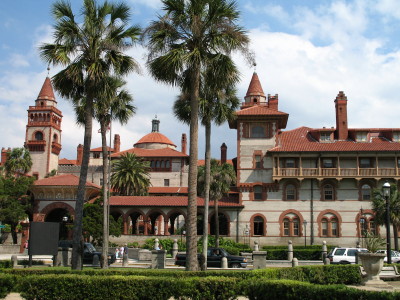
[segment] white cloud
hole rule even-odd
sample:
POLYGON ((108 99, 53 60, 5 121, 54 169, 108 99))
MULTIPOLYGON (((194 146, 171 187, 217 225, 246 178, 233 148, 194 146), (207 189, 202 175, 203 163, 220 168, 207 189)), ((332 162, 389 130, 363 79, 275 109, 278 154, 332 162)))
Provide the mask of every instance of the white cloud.
POLYGON ((13 55, 12 53, 9 59, 10 64, 14 67, 27 67, 30 65, 28 60, 27 60, 25 56, 18 54, 14 53, 13 55))

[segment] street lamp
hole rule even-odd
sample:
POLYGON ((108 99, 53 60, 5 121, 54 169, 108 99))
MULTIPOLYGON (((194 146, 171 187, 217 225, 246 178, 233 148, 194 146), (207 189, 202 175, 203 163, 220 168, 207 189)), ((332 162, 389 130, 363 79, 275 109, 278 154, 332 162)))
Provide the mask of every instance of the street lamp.
POLYGON ((363 248, 364 246, 363 239, 365 232, 364 228, 365 224, 365 220, 362 216, 359 221, 360 221, 360 230, 361 244, 363 248))
POLYGON ((390 184, 387 182, 385 182, 382 189, 383 190, 383 194, 386 201, 386 228, 387 248, 387 263, 390 264, 391 264, 391 247, 390 228, 390 200, 389 202, 390 194, 390 184))
POLYGON ((304 240, 305 244, 305 248, 307 245, 307 240, 306 242, 307 232, 306 233, 307 226, 306 228, 307 224, 307 221, 305 220, 303 221, 304 229, 304 236, 305 242, 304 240))

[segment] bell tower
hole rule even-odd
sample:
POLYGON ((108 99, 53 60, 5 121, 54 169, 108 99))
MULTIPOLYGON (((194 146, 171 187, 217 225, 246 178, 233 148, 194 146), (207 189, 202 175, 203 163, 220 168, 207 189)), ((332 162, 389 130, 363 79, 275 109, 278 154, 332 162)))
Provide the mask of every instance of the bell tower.
POLYGON ((62 115, 61 111, 57 109, 57 102, 55 98, 50 78, 47 76, 36 100, 34 106, 29 106, 28 113, 28 122, 26 128, 25 147, 29 149, 32 159, 33 164, 29 174, 34 176, 39 179, 43 178, 54 169, 58 169, 59 154, 61 150, 61 127, 62 115))

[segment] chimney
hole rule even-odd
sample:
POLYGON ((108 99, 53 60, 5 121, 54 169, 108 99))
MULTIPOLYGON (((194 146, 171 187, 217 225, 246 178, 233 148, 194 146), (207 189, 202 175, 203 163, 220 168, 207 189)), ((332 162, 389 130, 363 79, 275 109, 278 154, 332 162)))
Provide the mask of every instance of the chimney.
POLYGON ((119 134, 115 134, 114 137, 114 153, 116 153, 120 152, 120 136, 119 134))
POLYGON ((335 100, 336 118, 336 131, 337 139, 340 140, 347 140, 348 136, 348 131, 347 110, 347 98, 344 93, 343 91, 339 91, 339 93, 336 98, 335 100))
POLYGON ((7 155, 8 151, 3 147, 1 151, 1 164, 4 164, 7 160, 7 155))
POLYGON ((81 165, 82 164, 83 154, 83 145, 81 144, 80 143, 77 147, 77 165, 81 165))
POLYGON ((275 96, 270 96, 272 95, 268 94, 268 106, 269 108, 277 111, 278 109, 278 94, 275 94, 275 96))
POLYGON ((227 159, 227 147, 225 143, 223 143, 220 148, 221 150, 221 164, 222 164, 226 163, 227 159))
POLYGON ((185 133, 182 134, 181 143, 181 152, 185 154, 187 154, 187 138, 185 133))

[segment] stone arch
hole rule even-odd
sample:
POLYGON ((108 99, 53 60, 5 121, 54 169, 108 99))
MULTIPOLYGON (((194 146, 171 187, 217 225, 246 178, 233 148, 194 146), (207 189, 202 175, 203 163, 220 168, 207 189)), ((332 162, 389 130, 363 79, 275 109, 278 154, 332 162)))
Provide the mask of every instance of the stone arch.
POLYGON ((186 214, 180 209, 173 209, 167 214, 166 219, 168 223, 168 231, 170 235, 180 234, 184 227, 185 227, 186 221, 186 214), (183 220, 180 219, 180 216, 182 216, 183 220))
POLYGON ((166 217, 165 213, 161 210, 157 208, 156 209, 152 209, 146 214, 146 218, 148 230, 150 234, 157 235, 167 235, 166 217))
POLYGON ((341 215, 336 211, 331 209, 327 209, 325 210, 320 212, 317 218, 318 230, 318 234, 321 238, 322 236, 322 220, 325 219, 327 214, 331 214, 334 215, 329 218, 326 220, 330 221, 335 218, 337 219, 338 224, 338 232, 336 237, 341 237, 342 235, 341 231, 342 227, 342 220, 341 215))
POLYGON ((71 216, 75 216, 75 212, 73 208, 70 205, 63 202, 55 202, 48 205, 41 210, 40 214, 47 215, 53 210, 56 209, 64 209, 68 211, 71 216))
POLYGON ((126 213, 126 217, 128 224, 128 233, 137 235, 144 234, 145 234, 145 215, 143 211, 139 209, 135 208, 133 208, 126 213))
POLYGON ((280 236, 285 236, 284 233, 284 219, 286 219, 288 215, 292 214, 296 216, 299 221, 300 226, 299 227, 299 235, 297 236, 303 236, 303 226, 300 225, 303 224, 304 220, 303 216, 302 215, 298 210, 293 209, 289 209, 283 212, 282 212, 279 218, 280 232, 280 236))

